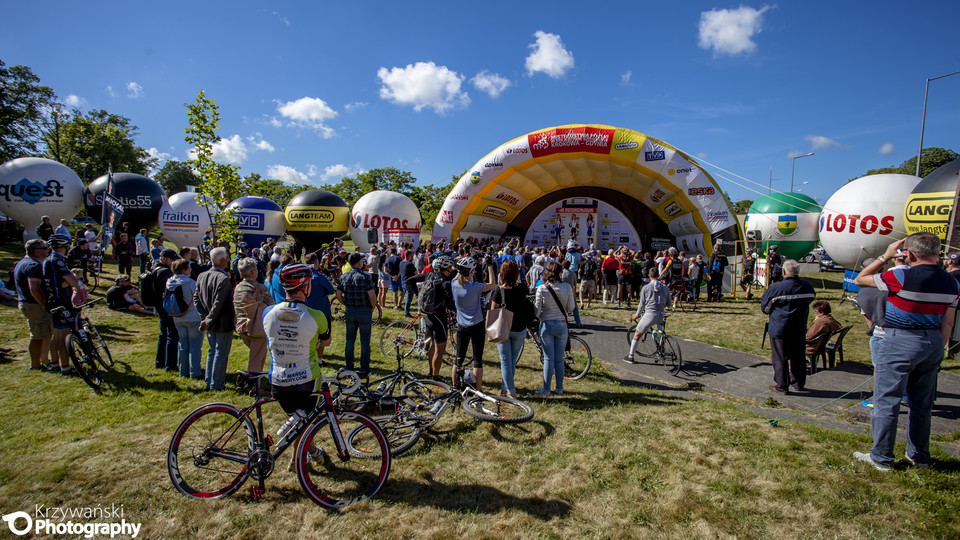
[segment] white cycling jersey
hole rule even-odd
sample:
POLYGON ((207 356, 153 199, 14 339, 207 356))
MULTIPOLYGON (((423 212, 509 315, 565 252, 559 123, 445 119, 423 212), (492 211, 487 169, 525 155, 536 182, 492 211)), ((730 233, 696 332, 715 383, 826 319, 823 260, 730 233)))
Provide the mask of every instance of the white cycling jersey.
POLYGON ((270 360, 269 380, 271 384, 279 386, 293 386, 321 378, 316 346, 319 338, 330 333, 327 318, 322 312, 309 308, 304 303, 285 301, 263 309, 263 324, 268 341, 270 360))

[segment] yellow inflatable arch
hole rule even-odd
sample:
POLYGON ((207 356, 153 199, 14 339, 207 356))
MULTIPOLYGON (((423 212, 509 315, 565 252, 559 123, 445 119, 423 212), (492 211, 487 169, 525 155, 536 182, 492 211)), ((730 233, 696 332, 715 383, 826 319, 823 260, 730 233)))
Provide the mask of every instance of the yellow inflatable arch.
MULTIPOLYGON (((642 250, 649 250, 666 238, 689 254, 711 254, 716 241, 733 242, 742 238, 734 211, 714 180, 690 157, 661 141, 632 130, 602 125, 576 124, 543 129, 512 140, 498 147, 476 163, 459 181, 447 197, 435 223, 433 241, 471 236, 477 238, 523 235, 540 212, 559 201, 572 198, 592 198, 609 204, 622 213, 635 230, 642 250)), ((616 247, 611 243, 596 246, 602 249, 616 247)))

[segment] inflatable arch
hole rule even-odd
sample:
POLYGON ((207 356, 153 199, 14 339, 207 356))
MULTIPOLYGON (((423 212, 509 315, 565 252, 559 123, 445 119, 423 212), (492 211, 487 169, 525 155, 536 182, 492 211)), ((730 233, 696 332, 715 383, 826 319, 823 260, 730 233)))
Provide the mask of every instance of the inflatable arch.
MULTIPOLYGON (((573 197, 589 197, 608 203, 622 213, 634 227, 643 251, 665 238, 691 254, 711 254, 716 241, 731 242, 741 240, 741 232, 734 212, 715 181, 688 156, 663 142, 635 131, 603 125, 566 125, 536 131, 503 144, 478 161, 458 182, 445 200, 434 227, 433 241, 448 240, 469 236, 478 237, 522 236, 537 215, 551 204, 573 197)), ((599 245, 602 250, 614 246, 599 245)))

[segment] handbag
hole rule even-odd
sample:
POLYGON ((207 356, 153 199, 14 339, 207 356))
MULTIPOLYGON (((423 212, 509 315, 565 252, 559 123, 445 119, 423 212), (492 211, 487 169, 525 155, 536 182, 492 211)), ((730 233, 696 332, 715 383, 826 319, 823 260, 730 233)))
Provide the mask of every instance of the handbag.
MULTIPOLYGON (((504 307, 493 308, 488 310, 485 323, 485 327, 488 340, 495 343, 499 343, 507 341, 510 335, 514 313, 504 307)), ((505 306, 505 294, 501 286, 500 290, 501 296, 505 306)))

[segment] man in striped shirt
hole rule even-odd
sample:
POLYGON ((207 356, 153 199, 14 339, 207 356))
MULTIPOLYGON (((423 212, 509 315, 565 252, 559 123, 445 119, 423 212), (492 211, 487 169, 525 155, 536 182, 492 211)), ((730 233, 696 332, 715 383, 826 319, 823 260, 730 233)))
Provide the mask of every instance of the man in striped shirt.
POLYGON ((936 392, 937 376, 944 353, 944 346, 952 330, 958 298, 958 282, 939 266, 940 239, 931 233, 921 232, 891 244, 882 256, 861 271, 854 282, 861 287, 875 287, 887 294, 883 339, 880 343, 875 359, 874 406, 871 416, 874 445, 869 453, 854 452, 854 457, 882 471, 891 471, 895 458, 893 454, 901 399, 906 395, 910 404, 908 417, 906 459, 912 465, 922 468, 930 467, 929 442, 932 406, 936 392), (884 261, 904 254, 909 268, 900 267, 881 273, 884 261))
POLYGON ((815 298, 815 291, 811 284, 799 278, 799 263, 792 259, 786 261, 783 265, 784 280, 773 284, 765 291, 761 299, 761 308, 763 312, 770 315, 768 329, 771 340, 771 358, 774 369, 774 385, 769 389, 782 394, 788 394, 791 384, 797 391, 804 391, 807 371, 805 351, 806 327, 810 304, 815 298))

